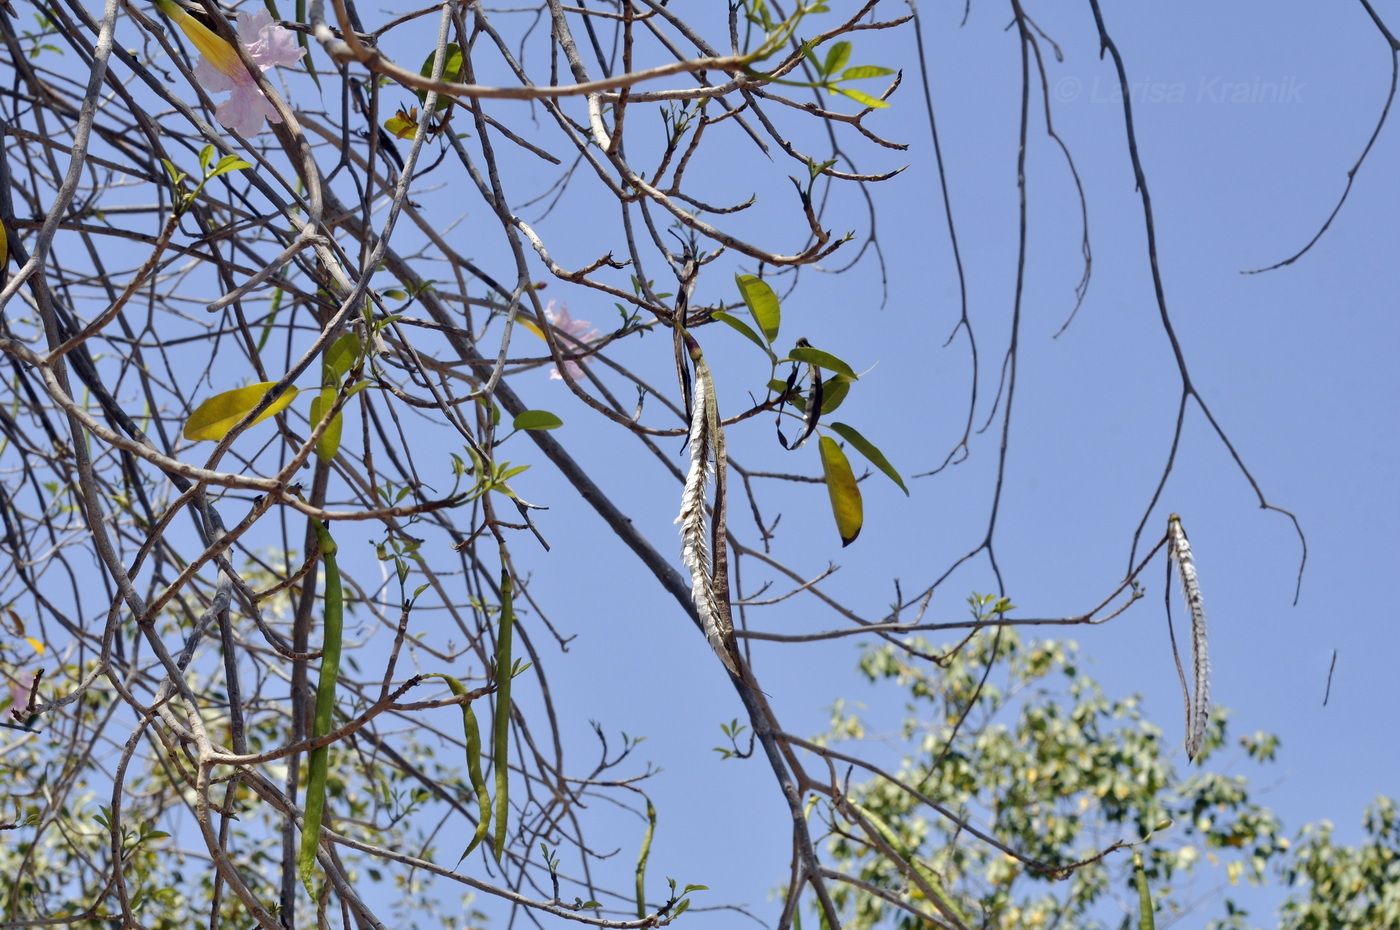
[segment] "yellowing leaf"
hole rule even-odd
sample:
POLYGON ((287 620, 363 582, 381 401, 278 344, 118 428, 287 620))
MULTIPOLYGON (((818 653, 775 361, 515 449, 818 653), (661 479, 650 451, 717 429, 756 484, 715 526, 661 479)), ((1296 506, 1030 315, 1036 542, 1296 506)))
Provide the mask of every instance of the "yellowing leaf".
POLYGON ((856 430, 847 424, 837 422, 831 424, 831 428, 854 446, 858 451, 879 468, 882 472, 899 486, 908 497, 909 492, 898 471, 890 464, 881 451, 856 430))
POLYGON ((764 280, 752 275, 736 275, 736 281, 745 303, 762 330, 767 342, 771 344, 776 338, 779 331, 781 315, 779 300, 770 286, 764 280))
POLYGON ((859 103, 868 108, 884 108, 889 107, 887 103, 854 88, 834 87, 835 91, 859 103))
POLYGON ((865 65, 846 69, 841 76, 841 80, 853 80, 890 75, 896 73, 893 69, 879 66, 865 65))
POLYGON ((819 443, 820 455, 833 513, 843 547, 854 541, 859 534, 863 524, 863 504, 861 494, 847 457, 837 442, 830 437, 822 436, 819 443))
MULTIPOLYGON (((183 432, 184 438, 194 441, 212 440, 217 441, 222 440, 232 428, 252 411, 275 386, 277 382, 261 382, 218 394, 203 401, 192 413, 186 423, 183 432)), ((259 422, 285 409, 297 395, 299 389, 290 386, 249 425, 259 422)))
POLYGON ((39 655, 43 655, 46 650, 44 643, 32 637, 25 637, 25 639, 39 655))
POLYGON ((407 112, 399 110, 395 116, 388 119, 384 124, 387 131, 399 139, 411 139, 416 137, 418 117, 416 106, 407 112))

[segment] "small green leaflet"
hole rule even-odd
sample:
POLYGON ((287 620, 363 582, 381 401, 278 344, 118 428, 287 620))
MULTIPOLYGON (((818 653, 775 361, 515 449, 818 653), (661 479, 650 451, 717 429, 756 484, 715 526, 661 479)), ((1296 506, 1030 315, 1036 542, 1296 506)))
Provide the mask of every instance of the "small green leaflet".
POLYGON ((253 167, 250 163, 235 155, 223 155, 211 170, 210 165, 214 152, 214 148, 211 144, 201 150, 199 158, 206 182, 231 171, 244 169, 253 167))
POLYGON ((841 76, 840 80, 853 80, 890 75, 896 73, 893 69, 871 65, 864 65, 846 69, 841 76))
POLYGON ((863 524, 863 504, 860 491, 846 455, 835 440, 827 436, 821 436, 819 443, 820 455, 833 513, 843 548, 857 539, 863 524))
POLYGON ((845 65, 849 60, 852 49, 852 43, 848 41, 839 41, 831 47, 821 67, 821 75, 830 76, 845 65))
POLYGON ((550 412, 542 410, 527 410, 514 417, 512 425, 515 430, 549 430, 557 428, 563 425, 562 419, 550 412))
MULTIPOLYGON (((222 440, 232 428, 249 414, 277 384, 277 382, 261 382, 217 394, 203 401, 191 414, 184 427, 183 437, 191 441, 222 440)), ((287 407, 298 394, 299 388, 290 386, 251 422, 250 426, 277 414, 287 407)))
POLYGON ((898 471, 890 464, 881 451, 854 428, 841 422, 830 423, 830 428, 845 439, 882 472, 899 486, 908 497, 909 491, 898 471))
POLYGON ((781 322, 781 313, 778 298, 770 286, 764 280, 752 275, 736 275, 736 282, 744 301, 770 345, 776 340, 781 322))

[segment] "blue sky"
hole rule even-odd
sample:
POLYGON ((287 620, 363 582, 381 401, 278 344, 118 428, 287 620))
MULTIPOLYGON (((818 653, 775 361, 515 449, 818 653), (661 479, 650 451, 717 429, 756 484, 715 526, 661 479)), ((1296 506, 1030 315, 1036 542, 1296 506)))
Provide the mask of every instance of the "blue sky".
MULTIPOLYGON (((1330 214, 1383 106, 1391 69, 1388 48, 1360 7, 1324 10, 1296 3, 1119 7, 1104 11, 1129 73, 1139 147, 1153 201, 1165 298, 1196 385, 1270 503, 1295 512, 1308 539, 1308 560, 1297 605, 1293 604, 1302 547, 1287 517, 1266 511, 1197 406, 1190 406, 1174 469, 1144 534, 1149 547, 1179 511, 1195 548, 1212 636, 1215 701, 1232 709, 1231 733, 1276 732, 1283 739, 1278 765, 1258 771, 1228 747, 1207 764, 1250 779, 1291 830, 1320 818, 1335 821, 1341 842, 1359 838, 1362 808, 1379 793, 1395 793, 1400 750, 1383 723, 1400 692, 1392 667, 1400 637, 1385 592, 1397 561, 1396 349, 1394 221, 1400 202, 1393 128, 1383 131, 1333 226, 1308 254, 1286 269, 1244 275, 1297 253, 1330 214), (1322 705, 1334 649, 1338 658, 1327 707, 1322 705)), ((1088 8, 1031 12, 1064 51, 1063 63, 1046 54, 1055 125, 1074 155, 1088 205, 1094 272, 1085 301, 1062 336, 1082 268, 1075 187, 1034 106, 1028 158, 1029 244, 1016 404, 996 549, 1008 590, 1024 616, 1065 616, 1083 611, 1115 587, 1169 451, 1181 383, 1157 311, 1112 68, 1099 55, 1088 8)), ((861 170, 909 169, 873 191, 890 290, 882 306, 872 262, 844 276, 812 277, 784 303, 785 331, 836 351, 867 375, 842 410, 909 476, 937 466, 961 435, 971 369, 964 339, 943 345, 958 319, 957 289, 915 70, 912 33, 862 35, 855 59, 906 68, 904 87, 868 126, 911 145, 905 154, 859 149, 861 170)), ((689 661, 701 644, 660 595, 629 590, 626 609, 597 581, 569 588, 581 635, 570 658, 584 667, 621 648, 638 663, 583 698, 583 714, 650 737, 640 752, 667 769, 650 784, 664 815, 652 869, 710 885, 716 897, 757 902, 781 880, 788 850, 770 777, 760 762, 717 763, 718 723, 741 711, 717 686, 719 670, 689 661)), ((960 5, 923 8, 930 76, 982 363, 978 423, 985 421, 1012 309, 1017 233, 1015 170, 1020 54, 1005 11, 975 7, 962 27, 960 5)), ((829 559, 842 566, 827 588, 870 617, 893 598, 891 578, 916 591, 978 543, 986 525, 997 446, 995 430, 975 438, 969 460, 936 476, 912 481, 909 501, 877 476, 866 484, 867 525, 858 543, 840 551, 818 495, 785 494, 782 547, 816 570, 829 559)), ((1161 561, 1144 573, 1148 597, 1109 626, 1068 630, 1110 695, 1141 694, 1149 714, 1179 746, 1183 721, 1161 604, 1161 561)), ((856 680, 851 646, 759 647, 758 673, 790 728, 817 731, 835 700, 889 701, 856 680)), ((993 588, 984 559, 971 561, 940 588, 931 613, 943 620, 961 616, 968 592, 993 588)), ((755 616, 755 626, 788 631, 829 625, 800 600, 755 616)), ((784 462, 761 426, 730 442, 763 463, 784 462)), ((593 459, 605 480, 618 461, 607 445, 593 459)), ((1278 895, 1251 898, 1263 923, 1278 895)), ((736 369, 716 364, 722 396, 736 369)), ((665 522, 654 521, 657 545, 667 547, 665 522)), ((599 579, 613 562, 599 552, 599 579)))

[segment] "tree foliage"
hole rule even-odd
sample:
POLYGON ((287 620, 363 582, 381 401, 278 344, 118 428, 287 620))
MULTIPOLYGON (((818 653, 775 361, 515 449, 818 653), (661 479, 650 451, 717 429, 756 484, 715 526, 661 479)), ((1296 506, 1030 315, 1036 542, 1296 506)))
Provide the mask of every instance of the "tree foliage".
MULTIPOLYGON (((917 642, 915 649, 948 657, 940 668, 909 662, 907 652, 889 645, 865 649, 860 668, 869 680, 895 686, 907 699, 898 737, 907 749, 895 773, 854 785, 844 806, 833 806, 829 816, 830 846, 842 868, 861 882, 837 894, 852 927, 919 927, 934 918, 920 883, 947 897, 968 926, 1004 928, 1060 927, 1069 930, 1141 925, 1132 862, 1110 851, 1129 845, 1140 855, 1159 927, 1182 921, 1224 930, 1259 926, 1231 889, 1274 882, 1295 889, 1270 925, 1282 928, 1391 926, 1398 916, 1393 885, 1400 859, 1394 800, 1379 797, 1365 816, 1366 843, 1358 847, 1334 845, 1331 823, 1306 825, 1291 839, 1277 815, 1259 803, 1249 776, 1212 771, 1249 761, 1260 775, 1275 760, 1279 740, 1266 732, 1229 739, 1227 711, 1217 707, 1204 743, 1204 768, 1184 774, 1173 765, 1174 746, 1143 714, 1140 694, 1112 700, 1082 667, 1076 644, 1063 640, 1024 640, 1012 627, 979 632, 962 648, 917 642), (913 867, 910 875, 879 847, 889 844, 913 867), (938 798, 947 816, 933 816, 918 795, 938 798)), ((841 706, 823 741, 841 749, 872 737, 872 722, 841 706)), ((973 613, 985 617, 995 598, 973 597, 973 613)))

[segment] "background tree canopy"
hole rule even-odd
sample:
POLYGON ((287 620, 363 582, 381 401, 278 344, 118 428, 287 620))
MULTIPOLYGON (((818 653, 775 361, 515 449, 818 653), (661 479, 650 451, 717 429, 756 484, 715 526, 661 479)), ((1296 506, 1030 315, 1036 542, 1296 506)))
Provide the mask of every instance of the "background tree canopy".
POLYGON ((385 10, 339 0, 240 6, 16 1, 0 11, 2 59, 0 519, 4 926, 733 926, 925 927, 1400 927, 1400 826, 1390 784, 1400 747, 1376 733, 1375 709, 1400 697, 1388 664, 1399 635, 1359 596, 1395 566, 1394 417, 1393 218, 1399 205, 1386 129, 1400 45, 1366 0, 1345 13, 1264 9, 921 8, 907 2, 682 4, 635 0, 385 10))

